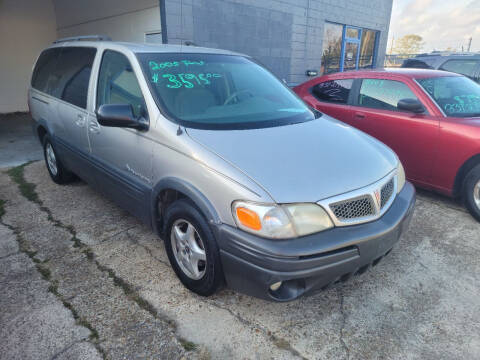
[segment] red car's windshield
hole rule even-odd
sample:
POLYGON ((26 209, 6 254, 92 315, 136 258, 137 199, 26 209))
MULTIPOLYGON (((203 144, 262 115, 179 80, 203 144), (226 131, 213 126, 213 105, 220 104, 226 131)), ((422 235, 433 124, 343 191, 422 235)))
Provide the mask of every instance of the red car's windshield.
POLYGON ((467 117, 480 116, 480 85, 466 77, 460 76, 448 76, 444 77, 440 77, 417 79, 417 81, 442 109, 447 116, 452 117, 467 117))

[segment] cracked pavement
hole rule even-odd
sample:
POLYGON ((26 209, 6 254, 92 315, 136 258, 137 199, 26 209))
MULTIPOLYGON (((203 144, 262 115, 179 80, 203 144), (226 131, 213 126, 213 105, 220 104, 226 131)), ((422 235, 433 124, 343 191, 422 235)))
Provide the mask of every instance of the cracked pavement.
POLYGON ((388 257, 366 273, 328 290, 288 303, 273 303, 249 297, 226 289, 211 298, 203 298, 191 293, 182 286, 171 269, 160 239, 138 221, 84 183, 76 182, 67 186, 55 185, 49 177, 42 161, 24 167, 24 180, 35 185, 36 200, 28 200, 6 173, 0 173, 0 199, 5 201, 0 234, 0 282, 1 330, 0 358, 10 359, 67 358, 71 359, 120 358, 279 359, 474 359, 480 357, 480 226, 460 207, 451 201, 423 192, 419 195, 415 213, 410 228, 388 257))

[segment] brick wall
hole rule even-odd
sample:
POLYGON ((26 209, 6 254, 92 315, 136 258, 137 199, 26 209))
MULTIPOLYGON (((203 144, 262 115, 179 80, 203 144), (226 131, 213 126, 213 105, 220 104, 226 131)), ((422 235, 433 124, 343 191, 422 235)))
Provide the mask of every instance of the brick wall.
POLYGON ((383 64, 387 43, 387 38, 392 5, 392 0, 165 0, 167 30, 169 43, 182 43, 189 40, 200 46, 228 49, 244 53, 254 57, 264 64, 278 76, 286 80, 290 85, 306 81, 305 70, 310 69, 320 70, 322 52, 323 28, 326 21, 362 27, 380 31, 377 65, 383 64))

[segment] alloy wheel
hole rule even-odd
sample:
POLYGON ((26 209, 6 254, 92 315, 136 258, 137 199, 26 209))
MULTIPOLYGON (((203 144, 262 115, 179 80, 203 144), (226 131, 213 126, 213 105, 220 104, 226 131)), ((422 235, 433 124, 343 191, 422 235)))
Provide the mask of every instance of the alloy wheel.
POLYGON ((473 195, 475 203, 478 209, 480 209, 480 180, 479 180, 474 187, 473 191, 474 193, 473 195))
POLYGON ((46 151, 47 165, 53 176, 56 176, 58 172, 56 157, 52 146, 49 142, 46 145, 46 151))
POLYGON ((171 229, 171 245, 174 256, 177 263, 186 276, 194 280, 198 280, 202 278, 206 271, 206 256, 204 244, 199 234, 193 225, 189 222, 183 219, 180 219, 175 221, 171 229))

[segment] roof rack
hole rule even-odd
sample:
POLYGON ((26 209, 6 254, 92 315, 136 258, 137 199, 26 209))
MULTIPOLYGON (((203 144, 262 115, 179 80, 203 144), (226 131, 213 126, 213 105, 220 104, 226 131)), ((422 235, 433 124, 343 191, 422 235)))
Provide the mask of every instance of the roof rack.
POLYGON ((69 37, 58 39, 53 42, 54 44, 59 43, 73 41, 89 41, 87 40, 96 41, 111 41, 113 40, 109 37, 104 35, 87 35, 83 36, 79 36, 69 37))

